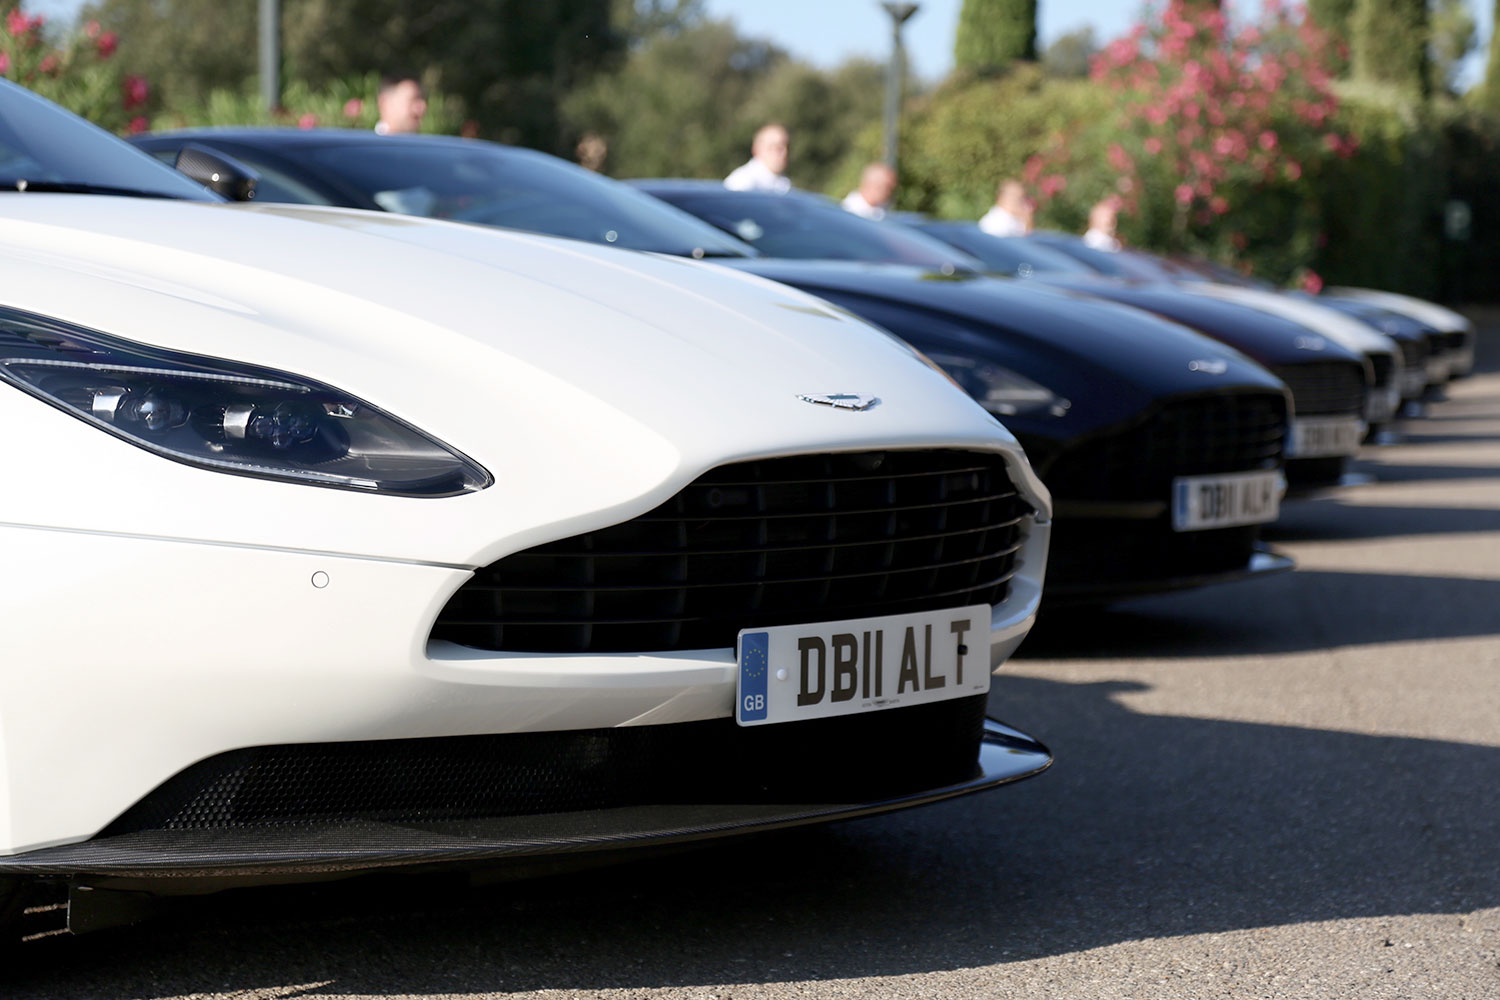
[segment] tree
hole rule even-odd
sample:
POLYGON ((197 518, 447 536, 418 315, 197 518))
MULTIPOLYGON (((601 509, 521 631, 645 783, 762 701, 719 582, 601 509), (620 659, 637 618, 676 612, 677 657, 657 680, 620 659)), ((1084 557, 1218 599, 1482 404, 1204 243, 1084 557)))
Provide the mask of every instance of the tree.
POLYGON ((1043 65, 1049 76, 1070 78, 1084 78, 1089 75, 1091 60, 1098 50, 1092 26, 1085 26, 1057 38, 1045 51, 1042 58, 1043 65))
POLYGON ((1359 79, 1383 83, 1424 95, 1428 86, 1427 41, 1429 37, 1427 0, 1356 0, 1351 25, 1354 76, 1359 79))
POLYGON ((1495 115, 1500 116, 1500 0, 1495 0, 1494 19, 1491 24, 1496 26, 1491 32, 1486 76, 1480 85, 1475 88, 1474 99, 1477 105, 1495 115))
MULTIPOLYGON (((573 138, 559 127, 559 104, 567 92, 617 55, 625 45, 615 26, 618 0, 552 0, 544 5, 528 0, 282 0, 284 78, 313 86, 398 68, 423 75, 428 83, 456 96, 488 135, 549 149, 568 148, 573 138)), ((226 4, 212 0, 97 0, 88 12, 122 37, 122 56, 134 70, 157 80, 164 104, 202 105, 212 90, 245 90, 256 75, 256 4, 245 2, 226 4)), ((636 5, 639 11, 667 12, 668 3, 636 5)))
POLYGON ((1437 0, 1431 11, 1431 37, 1429 47, 1430 86, 1433 92, 1456 93, 1461 64, 1478 44, 1476 21, 1465 0, 1437 0))
POLYGON ((954 59, 956 68, 981 73, 988 73, 1005 67, 1017 60, 1036 60, 1036 32, 1037 0, 964 0, 960 13, 955 42, 954 59))
MULTIPOLYGON (((617 70, 602 74, 570 94, 563 107, 566 122, 573 130, 601 135, 608 144, 607 171, 618 176, 722 176, 747 157, 754 130, 764 122, 748 120, 741 115, 758 83, 789 58, 784 51, 766 42, 742 38, 729 23, 705 21, 656 38, 631 54, 617 70)), ((798 155, 793 135, 793 165, 798 155)))
POLYGON ((1342 76, 1349 71, 1349 49, 1353 15, 1357 0, 1308 0, 1308 19, 1332 38, 1336 44, 1330 55, 1330 69, 1342 76))

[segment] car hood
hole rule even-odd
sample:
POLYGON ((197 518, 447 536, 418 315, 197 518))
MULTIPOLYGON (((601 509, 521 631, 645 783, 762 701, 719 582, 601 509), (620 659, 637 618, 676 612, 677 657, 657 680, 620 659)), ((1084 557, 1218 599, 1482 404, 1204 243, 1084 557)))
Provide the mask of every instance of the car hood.
POLYGON ((1184 284, 1178 287, 1184 292, 1236 303, 1293 321, 1353 351, 1367 355, 1382 354, 1399 357, 1399 348, 1391 338, 1372 329, 1369 325, 1325 305, 1273 291, 1205 282, 1184 284))
POLYGON ((22 412, 40 432, 5 443, 9 467, 47 484, 0 503, 0 520, 477 565, 531 544, 612 523, 649 510, 713 465, 771 454, 887 447, 951 447, 1008 451, 1020 486, 1040 509, 1047 501, 1007 431, 903 344, 797 291, 693 261, 388 214, 284 205, 245 207, 61 195, 12 195, 0 202, 3 304, 156 346, 285 370, 339 387, 413 424, 484 464, 497 482, 479 493, 437 500, 364 495, 205 472, 158 458, 19 394, 4 396, 0 416, 22 412), (879 405, 859 412, 806 403, 798 394, 858 393, 879 397, 879 405), (54 473, 72 462, 87 470, 90 490, 54 473), (111 504, 97 502, 100 483, 114 494, 111 504))
POLYGON ((1216 340, 1231 345, 1264 365, 1273 366, 1335 360, 1363 360, 1361 355, 1319 335, 1299 322, 1236 302, 1226 301, 1186 291, 1173 285, 1155 282, 1134 282, 1104 277, 1037 274, 1032 280, 1085 293, 1146 310, 1188 326, 1216 340))
MULTIPOLYGON (((734 267, 783 281, 838 302, 893 330, 923 352, 967 352, 978 359, 1005 365, 1072 401, 1069 421, 1043 420, 1037 429, 1058 427, 1057 436, 1066 436, 1074 428, 1091 428, 1132 418, 1153 401, 1170 396, 1222 391, 1281 391, 1281 384, 1262 367, 1233 348, 1149 313, 1029 281, 972 275, 946 275, 898 265, 763 259, 731 262, 734 267)), ((1006 417, 1018 434, 1024 420, 1006 417)))
POLYGON ((1446 332, 1462 332, 1473 335, 1475 329, 1472 320, 1452 310, 1432 302, 1402 294, 1366 288, 1350 287, 1335 287, 1326 290, 1325 295, 1331 298, 1342 298, 1365 302, 1415 319, 1435 329, 1446 332))

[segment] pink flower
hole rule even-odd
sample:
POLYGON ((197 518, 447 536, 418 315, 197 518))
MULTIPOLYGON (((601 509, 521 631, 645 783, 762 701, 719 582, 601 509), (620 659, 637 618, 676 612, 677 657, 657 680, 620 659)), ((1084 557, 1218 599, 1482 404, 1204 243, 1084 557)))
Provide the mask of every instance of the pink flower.
POLYGON ((55 75, 60 67, 60 59, 54 52, 44 57, 39 65, 39 71, 45 75, 55 75))
POLYGON ((1107 150, 1107 157, 1112 167, 1117 171, 1123 172, 1129 170, 1131 166, 1130 159, 1123 147, 1118 143, 1111 143, 1107 150))
POLYGON ((300 129, 306 130, 315 128, 318 124, 318 120, 315 114, 308 112, 299 117, 297 123, 300 129))
POLYGON ((85 24, 84 31, 85 36, 91 39, 96 39, 100 37, 102 27, 99 21, 95 20, 90 20, 85 24))
POLYGON ((1296 181, 1301 178, 1303 171, 1301 165, 1296 161, 1288 161, 1284 170, 1286 178, 1291 181, 1296 181))
POLYGON ((1304 290, 1311 294, 1318 294, 1322 290, 1324 283, 1322 279, 1316 272, 1309 270, 1304 276, 1301 283, 1304 290))
POLYGON ((1179 204, 1186 205, 1191 203, 1194 195, 1193 189, 1191 185, 1184 183, 1177 186, 1174 193, 1176 200, 1179 204))
POLYGON ((1149 154, 1154 156, 1159 154, 1162 150, 1163 146, 1161 139, 1157 137, 1153 136, 1147 138, 1143 144, 1145 151, 1149 154))
POLYGON ((1043 198, 1049 199, 1054 197, 1065 189, 1067 185, 1067 181, 1065 177, 1059 174, 1052 174, 1042 178, 1039 184, 1039 191, 1043 198))
POLYGON ((1260 148, 1269 152, 1274 151, 1278 145, 1278 138, 1275 132, 1269 129, 1262 131, 1258 138, 1258 144, 1260 148))
POLYGON ((96 44, 97 52, 100 58, 106 59, 112 56, 116 50, 118 45, 118 37, 116 33, 112 32, 106 32, 98 37, 96 44))
POLYGON ((343 108, 343 112, 346 117, 353 119, 358 118, 363 112, 363 101, 359 98, 351 98, 345 104, 343 108))
POLYGON ((124 77, 121 84, 125 110, 133 110, 145 104, 149 97, 149 86, 144 78, 132 74, 124 77))
POLYGON ((8 54, 0 50, 0 76, 8 73, 10 66, 10 59, 8 54))
POLYGON ((146 131, 149 127, 149 122, 144 116, 137 116, 128 123, 126 130, 128 134, 137 134, 146 131))
POLYGON ((6 16, 6 29, 14 37, 19 37, 27 33, 30 29, 30 20, 18 7, 10 10, 6 16))
POLYGON ((1214 214, 1222 216, 1229 211, 1229 203, 1223 196, 1215 196, 1210 200, 1209 207, 1214 214))

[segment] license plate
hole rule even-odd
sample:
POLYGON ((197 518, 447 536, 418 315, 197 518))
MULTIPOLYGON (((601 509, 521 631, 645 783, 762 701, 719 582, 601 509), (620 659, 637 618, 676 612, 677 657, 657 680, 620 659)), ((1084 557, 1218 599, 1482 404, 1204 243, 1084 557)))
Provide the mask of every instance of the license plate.
POLYGON ((737 645, 736 721, 743 727, 845 715, 930 703, 987 692, 990 686, 989 635, 992 609, 986 604, 963 608, 833 622, 741 630, 737 645))
POLYGON ((1282 488, 1281 474, 1273 470, 1256 472, 1192 477, 1177 477, 1173 482, 1173 530, 1182 532, 1265 523, 1277 519, 1282 488))
POLYGON ((1365 425, 1356 417, 1309 417, 1293 419, 1287 456, 1297 458, 1313 458, 1351 455, 1357 452, 1365 430, 1365 425))

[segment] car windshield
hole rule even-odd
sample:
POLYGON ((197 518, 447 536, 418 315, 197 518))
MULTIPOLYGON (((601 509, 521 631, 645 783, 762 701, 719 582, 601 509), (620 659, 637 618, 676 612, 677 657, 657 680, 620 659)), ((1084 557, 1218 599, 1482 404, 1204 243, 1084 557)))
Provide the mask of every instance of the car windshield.
POLYGON ((984 269, 974 258, 901 225, 875 222, 860 218, 824 199, 803 193, 777 194, 743 192, 715 189, 685 190, 647 184, 644 189, 746 242, 768 256, 780 258, 864 261, 906 264, 947 272, 984 269))
MULTIPOLYGON (((378 144, 332 144, 307 148, 302 155, 357 189, 386 211, 517 229, 634 249, 697 257, 744 257, 754 252, 703 223, 626 186, 546 154, 474 141, 433 143, 394 139, 378 144)), ((288 148, 282 152, 289 157, 301 151, 288 148)))
POLYGON ((0 192, 64 192, 112 194, 211 201, 218 200, 201 186, 103 130, 12 83, 0 79, 0 192))
POLYGON ((973 223, 933 222, 916 225, 923 233, 945 242, 983 261, 988 269, 1004 274, 1026 276, 1035 273, 1086 275, 1096 273, 1083 264, 1034 240, 989 235, 973 223))

